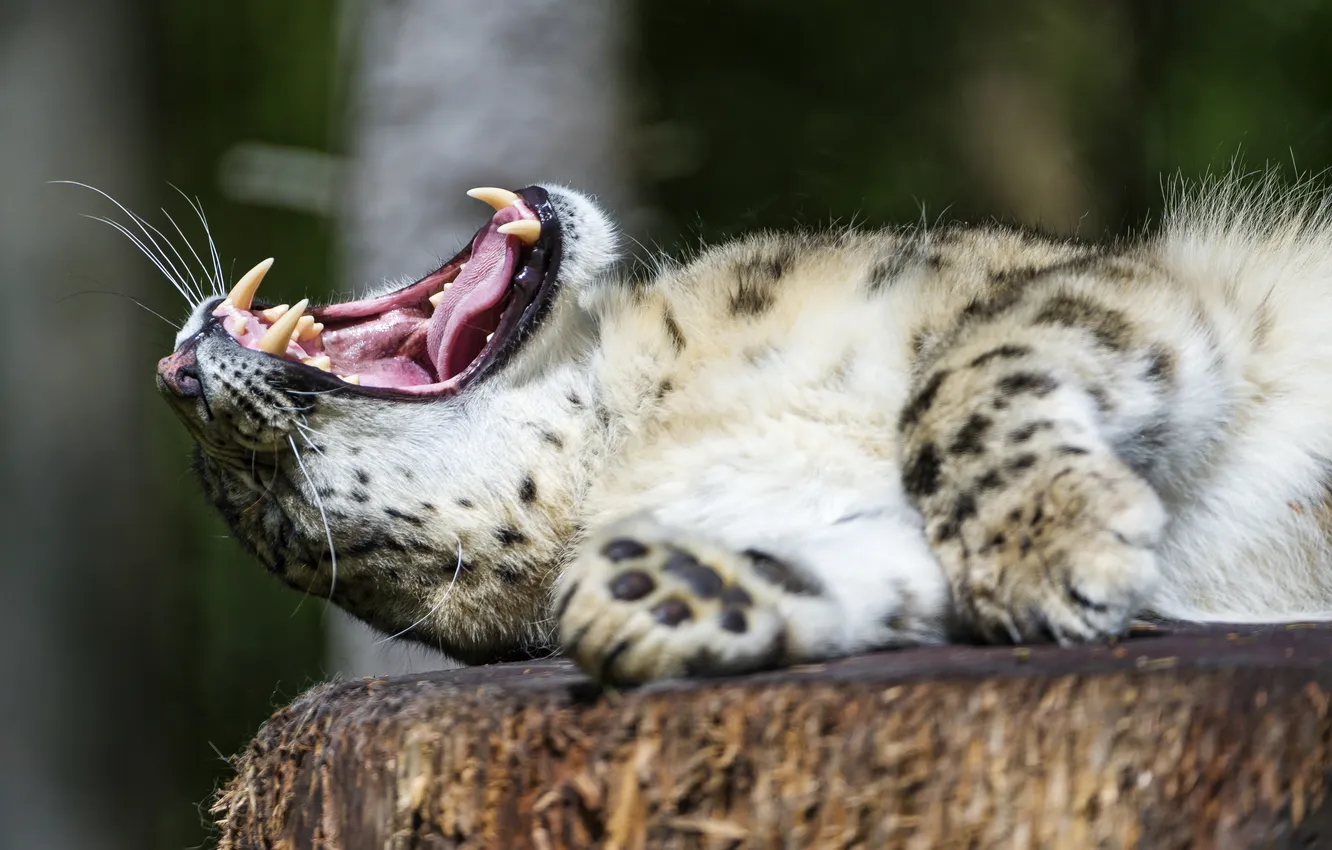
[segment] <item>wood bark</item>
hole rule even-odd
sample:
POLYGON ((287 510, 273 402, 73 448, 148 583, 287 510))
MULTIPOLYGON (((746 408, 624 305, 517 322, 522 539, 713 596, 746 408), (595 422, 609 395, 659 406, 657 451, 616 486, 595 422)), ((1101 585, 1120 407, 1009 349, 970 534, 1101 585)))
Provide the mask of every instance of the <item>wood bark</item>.
POLYGON ((661 684, 632 691, 601 691, 563 660, 344 682, 316 688, 273 716, 236 762, 237 775, 214 804, 223 848, 531 848, 950 847, 1153 848, 1324 847, 1332 838, 1326 780, 1332 761, 1332 625, 1144 629, 1119 644, 1075 648, 943 647, 884 653, 734 679, 661 684))

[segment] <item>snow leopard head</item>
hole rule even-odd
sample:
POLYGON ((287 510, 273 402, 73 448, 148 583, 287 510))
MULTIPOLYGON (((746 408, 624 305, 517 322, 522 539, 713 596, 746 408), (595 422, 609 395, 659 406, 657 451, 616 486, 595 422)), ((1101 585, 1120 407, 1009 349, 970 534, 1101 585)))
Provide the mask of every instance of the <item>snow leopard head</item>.
POLYGON ((382 631, 427 642, 466 662, 525 656, 544 648, 553 629, 547 615, 549 592, 577 526, 576 505, 598 433, 586 363, 598 331, 589 304, 615 254, 615 234, 606 217, 586 198, 567 189, 535 186, 516 192, 496 189, 472 190, 496 211, 462 252, 414 284, 363 300, 322 306, 264 304, 255 295, 269 262, 258 266, 226 296, 200 302, 156 372, 158 387, 197 442, 196 467, 207 495, 243 544, 276 576, 299 590, 327 598, 382 631))

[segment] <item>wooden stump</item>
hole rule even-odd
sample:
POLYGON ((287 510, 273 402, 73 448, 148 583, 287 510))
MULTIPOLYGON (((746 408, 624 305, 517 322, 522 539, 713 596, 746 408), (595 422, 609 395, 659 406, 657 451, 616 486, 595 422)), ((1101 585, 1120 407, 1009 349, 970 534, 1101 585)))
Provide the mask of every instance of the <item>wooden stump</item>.
POLYGON ((755 676, 602 693, 562 660, 504 665, 321 686, 274 715, 236 761, 237 775, 216 801, 222 848, 571 848, 908 847, 913 848, 1332 847, 1332 809, 1324 789, 1332 757, 1332 626, 1303 625, 1142 630, 1117 645, 1068 649, 945 647, 883 653, 755 676))

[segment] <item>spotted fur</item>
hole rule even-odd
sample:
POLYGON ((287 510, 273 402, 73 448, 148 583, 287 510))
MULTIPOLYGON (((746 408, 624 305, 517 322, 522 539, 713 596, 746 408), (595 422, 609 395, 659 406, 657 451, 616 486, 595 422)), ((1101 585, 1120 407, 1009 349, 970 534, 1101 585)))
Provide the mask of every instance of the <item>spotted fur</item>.
POLYGON ((178 344, 196 346, 206 401, 179 411, 201 445, 199 468, 209 497, 263 564, 291 585, 331 599, 381 629, 427 641, 470 661, 562 648, 597 678, 619 682, 735 672, 963 636, 999 641, 1094 640, 1120 633, 1136 615, 1229 621, 1321 617, 1332 609, 1332 223, 1318 194, 1227 181, 1178 199, 1160 233, 1108 247, 1076 244, 994 226, 746 237, 632 281, 608 271, 615 254, 611 226, 590 202, 569 190, 550 190, 567 229, 558 303, 506 368, 452 399, 394 403, 350 393, 303 394, 276 360, 196 332, 211 304, 202 304, 178 344))

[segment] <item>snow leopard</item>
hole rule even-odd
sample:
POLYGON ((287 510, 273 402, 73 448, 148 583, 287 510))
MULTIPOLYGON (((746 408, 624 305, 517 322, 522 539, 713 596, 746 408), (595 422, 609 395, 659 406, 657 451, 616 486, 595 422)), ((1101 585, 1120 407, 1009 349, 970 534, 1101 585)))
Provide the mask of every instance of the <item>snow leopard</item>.
POLYGON ((1332 216, 1321 192, 1259 180, 1221 179, 1171 193, 1159 224, 1111 241, 1058 238, 998 223, 757 233, 699 249, 691 257, 626 264, 615 224, 590 196, 557 185, 472 190, 492 215, 460 253, 414 283, 346 303, 277 305, 257 299, 271 260, 197 304, 156 373, 157 386, 194 439, 202 488, 239 540, 275 577, 304 593, 322 596, 386 634, 425 642, 468 664, 564 653, 596 680, 613 685, 743 673, 879 650, 948 642, 1071 644, 1115 639, 1140 618, 1238 622, 1326 618, 1332 599, 1332 216))

